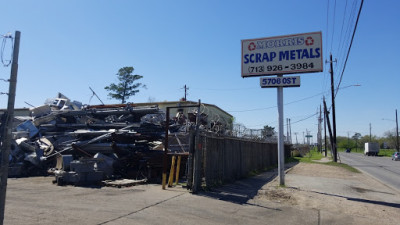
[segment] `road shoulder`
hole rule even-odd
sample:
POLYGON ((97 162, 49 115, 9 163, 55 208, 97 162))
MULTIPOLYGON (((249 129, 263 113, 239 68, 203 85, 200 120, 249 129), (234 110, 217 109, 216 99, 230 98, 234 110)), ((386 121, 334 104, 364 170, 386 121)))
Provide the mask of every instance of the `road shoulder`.
POLYGON ((362 173, 354 173, 340 167, 326 165, 315 163, 300 163, 289 170, 285 177, 286 187, 278 187, 278 180, 275 179, 262 187, 259 192, 257 199, 277 202, 283 205, 288 205, 304 209, 314 209, 319 211, 321 220, 329 223, 333 222, 337 223, 351 219, 351 224, 397 224, 400 219, 398 212, 400 205, 400 195, 392 189, 362 173))

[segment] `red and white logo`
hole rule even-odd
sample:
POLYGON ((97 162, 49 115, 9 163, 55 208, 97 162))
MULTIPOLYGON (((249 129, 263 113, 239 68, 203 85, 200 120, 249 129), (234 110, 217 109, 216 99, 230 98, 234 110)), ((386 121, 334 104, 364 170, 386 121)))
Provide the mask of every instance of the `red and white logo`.
POLYGON ((314 39, 311 37, 307 37, 305 41, 305 43, 307 46, 315 44, 314 43, 314 39))
POLYGON ((251 51, 255 50, 256 48, 256 44, 255 46, 254 42, 251 42, 248 46, 248 50, 251 51))

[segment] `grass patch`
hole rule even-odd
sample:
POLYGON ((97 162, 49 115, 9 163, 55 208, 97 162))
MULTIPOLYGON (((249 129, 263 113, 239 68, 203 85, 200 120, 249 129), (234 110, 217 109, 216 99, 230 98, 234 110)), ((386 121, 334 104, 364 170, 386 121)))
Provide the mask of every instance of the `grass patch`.
POLYGON ((343 163, 331 162, 317 162, 313 160, 319 160, 323 158, 325 156, 324 155, 316 150, 312 150, 303 157, 291 157, 286 159, 286 163, 296 162, 311 163, 315 163, 333 166, 341 167, 351 172, 358 173, 360 173, 360 171, 355 168, 343 163))
POLYGON ((341 167, 351 172, 358 173, 360 173, 360 171, 355 168, 343 163, 332 162, 328 162, 326 163, 322 163, 327 165, 341 167))
POLYGON ((301 157, 302 156, 296 157, 291 157, 287 159, 286 158, 286 163, 295 162, 300 162, 311 163, 315 162, 312 160, 321 160, 324 156, 323 154, 318 151, 314 149, 315 150, 310 150, 305 156, 301 157))
POLYGON ((392 157, 393 153, 397 151, 394 149, 380 149, 379 154, 378 152, 378 156, 391 157, 392 157))
POLYGON ((300 158, 302 157, 290 157, 285 159, 285 163, 296 163, 300 162, 300 158))

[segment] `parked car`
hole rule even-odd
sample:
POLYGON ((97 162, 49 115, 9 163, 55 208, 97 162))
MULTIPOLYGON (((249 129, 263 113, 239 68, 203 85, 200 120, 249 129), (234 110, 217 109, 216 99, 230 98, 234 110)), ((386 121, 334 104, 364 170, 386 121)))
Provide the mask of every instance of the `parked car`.
POLYGON ((393 152, 392 159, 392 160, 396 160, 394 161, 400 160, 400 152, 395 152, 394 154, 393 152))

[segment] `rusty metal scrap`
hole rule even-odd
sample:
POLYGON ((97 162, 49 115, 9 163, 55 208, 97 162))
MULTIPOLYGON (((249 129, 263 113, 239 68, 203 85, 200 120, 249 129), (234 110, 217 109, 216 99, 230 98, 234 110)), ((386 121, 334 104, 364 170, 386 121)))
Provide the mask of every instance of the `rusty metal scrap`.
MULTIPOLYGON (((165 112, 161 110, 156 106, 148 107, 136 107, 131 104, 91 106, 83 107, 79 104, 71 101, 60 93, 57 99, 48 100, 49 104, 30 109, 30 117, 19 117, 13 133, 13 141, 10 158, 10 176, 44 175, 50 172, 55 175, 55 182, 59 184, 71 183, 79 184, 107 179, 120 178, 143 180, 160 179, 162 172, 166 121, 169 121, 169 134, 171 142, 168 149, 173 152, 183 152, 188 151, 189 136, 187 132, 189 126, 195 126, 192 112, 185 121, 179 120, 166 120, 165 112)), ((202 115, 205 120, 208 116, 202 115)))

